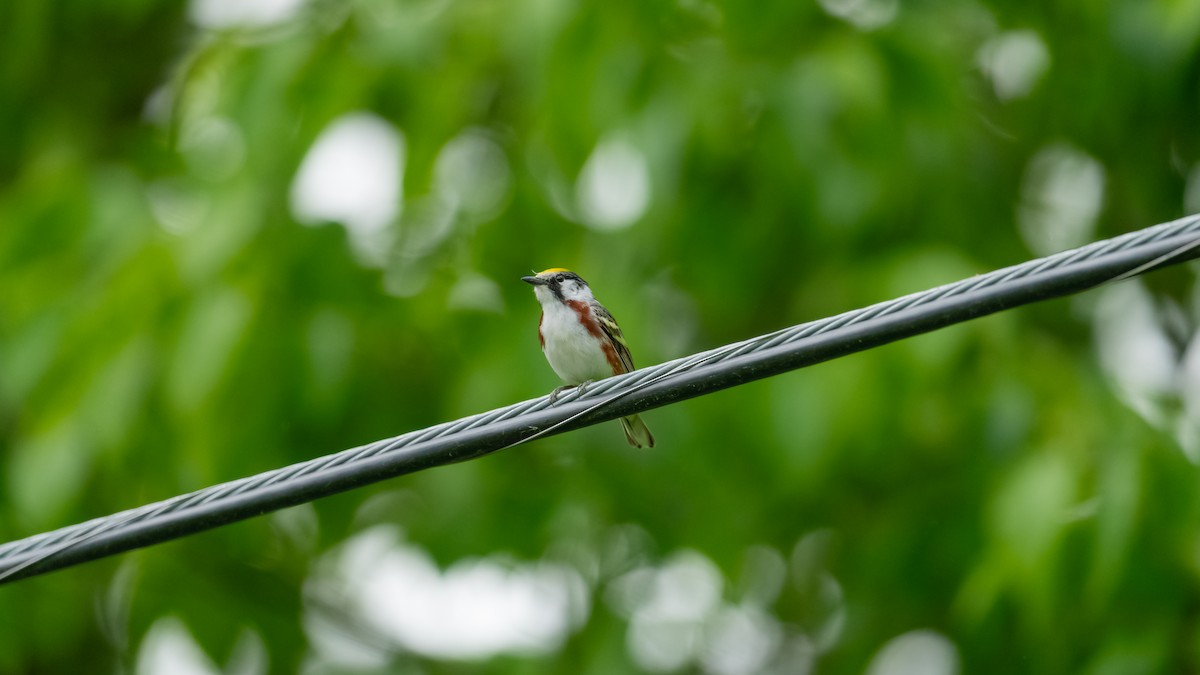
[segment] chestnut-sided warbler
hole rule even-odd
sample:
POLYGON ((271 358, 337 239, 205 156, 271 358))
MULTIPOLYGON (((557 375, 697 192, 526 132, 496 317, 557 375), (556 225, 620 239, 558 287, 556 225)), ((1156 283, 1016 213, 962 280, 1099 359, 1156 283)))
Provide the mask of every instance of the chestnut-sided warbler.
MULTIPOLYGON (((634 369, 631 353, 613 316, 595 298, 587 282, 571 271, 561 268, 552 268, 527 277, 521 279, 534 286, 535 295, 542 308, 538 334, 545 357, 556 374, 567 384, 551 392, 552 401, 565 389, 586 385, 594 380, 628 372, 634 369)), ((633 415, 620 420, 628 442, 637 448, 654 446, 654 437, 638 415, 633 415)))

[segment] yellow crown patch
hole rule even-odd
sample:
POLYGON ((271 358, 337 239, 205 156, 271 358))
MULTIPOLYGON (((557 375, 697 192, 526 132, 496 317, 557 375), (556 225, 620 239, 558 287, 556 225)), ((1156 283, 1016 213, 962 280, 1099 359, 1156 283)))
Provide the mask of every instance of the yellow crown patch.
POLYGON ((539 276, 545 275, 562 272, 569 272, 571 271, 565 268, 550 268, 537 273, 538 277, 539 276))

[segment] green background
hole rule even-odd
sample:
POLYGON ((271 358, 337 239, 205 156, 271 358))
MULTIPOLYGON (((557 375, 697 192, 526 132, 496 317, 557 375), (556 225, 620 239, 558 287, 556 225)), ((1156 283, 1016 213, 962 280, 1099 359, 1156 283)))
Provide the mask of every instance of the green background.
MULTIPOLYGON (((308 3, 274 22, 213 20, 198 3, 114 0, 0 4, 0 539, 15 539, 536 396, 558 384, 534 341, 538 307, 520 275, 555 265, 579 271, 621 322, 639 365, 648 365, 1200 211, 1200 5, 1191 0, 1024 3, 874 0, 770 1, 368 0, 308 3), (293 185, 310 148, 333 123, 364 121, 400 149, 391 200, 371 241, 296 211, 293 185)), ((1010 312, 645 414, 659 447, 636 452, 611 422, 474 461, 412 475, 194 537, 0 587, 0 673, 159 672, 170 662, 234 673, 706 672, 933 673, 1156 673, 1200 670, 1200 494, 1196 464, 1200 402, 1193 272, 1180 267, 1132 283, 1010 312), (500 586, 537 578, 548 637, 470 650, 479 621, 526 627, 513 605, 470 597, 428 622, 446 646, 439 650, 363 613, 364 596, 408 607, 369 571, 402 553, 434 570, 434 590, 482 569, 500 586), (375 541, 356 567, 338 564, 355 545, 375 541)))

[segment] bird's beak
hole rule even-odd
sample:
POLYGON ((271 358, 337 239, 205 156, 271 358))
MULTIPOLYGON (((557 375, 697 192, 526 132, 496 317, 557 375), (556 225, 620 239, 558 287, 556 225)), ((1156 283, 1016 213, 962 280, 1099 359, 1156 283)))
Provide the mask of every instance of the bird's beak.
POLYGON ((540 278, 536 276, 525 276, 520 279, 525 282, 535 286, 546 285, 548 282, 544 279, 540 278))

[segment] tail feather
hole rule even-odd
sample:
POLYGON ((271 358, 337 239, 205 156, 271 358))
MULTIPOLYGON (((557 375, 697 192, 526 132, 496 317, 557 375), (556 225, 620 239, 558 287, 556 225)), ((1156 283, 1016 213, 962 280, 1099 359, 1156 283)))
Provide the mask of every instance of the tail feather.
POLYGON ((645 447, 654 448, 654 438, 650 431, 638 415, 625 417, 620 420, 628 442, 632 446, 639 448, 645 447))

